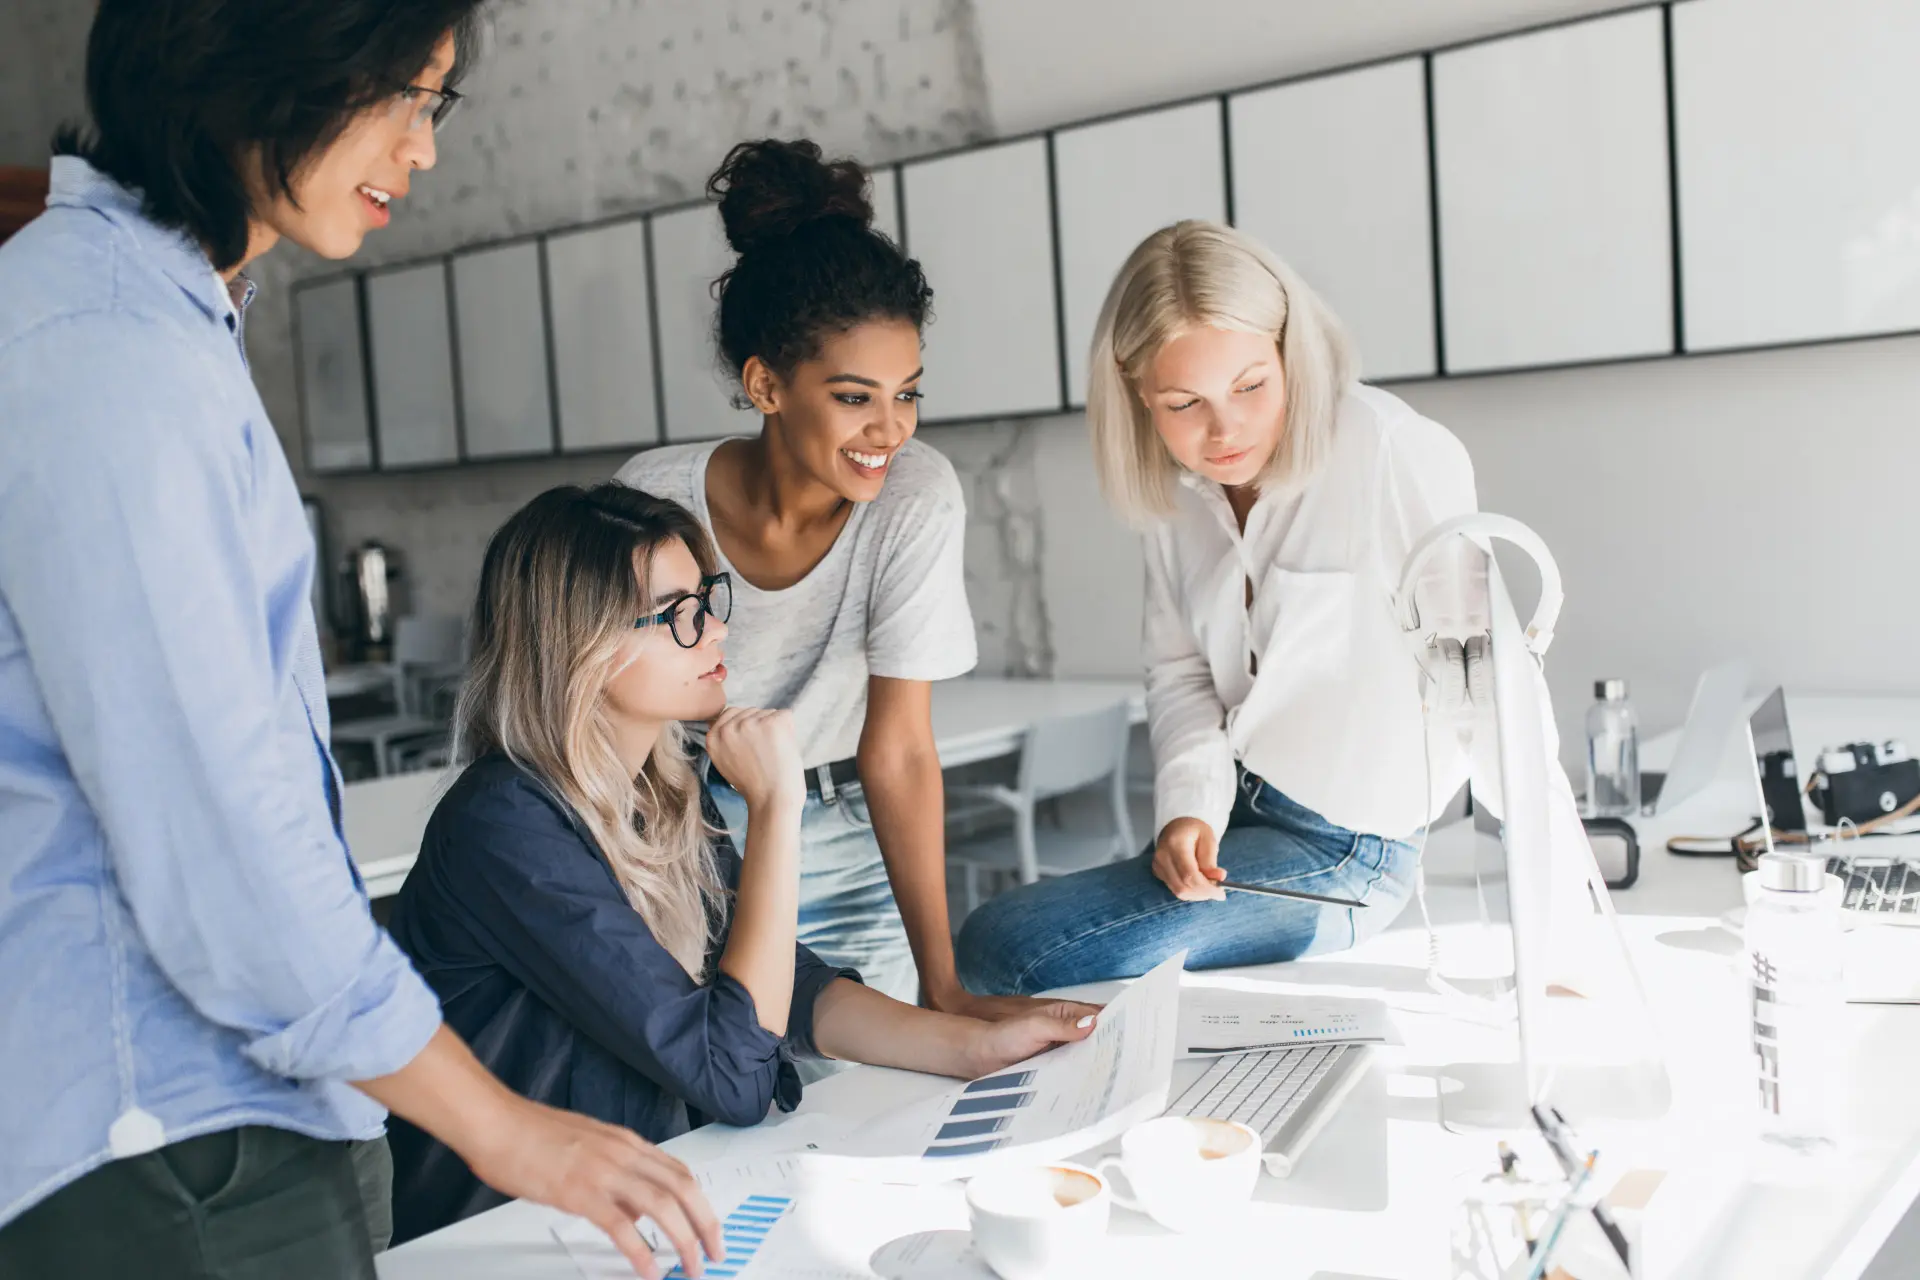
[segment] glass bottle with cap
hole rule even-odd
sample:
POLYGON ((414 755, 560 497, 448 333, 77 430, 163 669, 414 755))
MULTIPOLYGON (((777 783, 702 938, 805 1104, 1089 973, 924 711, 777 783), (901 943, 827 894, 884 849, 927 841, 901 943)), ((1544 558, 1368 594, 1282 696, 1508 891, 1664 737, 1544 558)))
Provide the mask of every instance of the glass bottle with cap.
POLYGON ((1594 687, 1596 701, 1586 716, 1587 778, 1587 817, 1634 817, 1640 813, 1640 783, 1637 718, 1628 700, 1628 684, 1623 678, 1598 680, 1594 687))
POLYGON ((1761 1137, 1769 1143, 1797 1151, 1819 1151, 1833 1144, 1833 1111, 1840 1083, 1839 1020, 1844 999, 1842 929, 1837 897, 1828 891, 1824 858, 1770 851, 1759 856, 1745 921, 1745 972, 1751 1005, 1750 1033, 1757 1074, 1761 1137))

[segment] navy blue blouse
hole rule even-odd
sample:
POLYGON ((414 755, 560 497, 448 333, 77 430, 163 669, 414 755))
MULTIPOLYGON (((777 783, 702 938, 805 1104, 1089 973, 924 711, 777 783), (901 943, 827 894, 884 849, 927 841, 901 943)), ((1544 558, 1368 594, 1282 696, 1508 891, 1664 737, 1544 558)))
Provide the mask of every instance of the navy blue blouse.
MULTIPOLYGON (((428 824, 419 858, 399 893, 388 928, 440 999, 446 1022, 505 1084, 524 1096, 632 1129, 650 1141, 663 1141, 710 1119, 736 1125, 758 1124, 775 1104, 790 1111, 802 1097, 794 1056, 818 1056, 812 1041, 814 1002, 829 982, 858 973, 830 966, 799 945, 788 1035, 783 1041, 760 1026, 751 994, 715 964, 727 933, 724 919, 706 965, 712 980, 700 984, 663 948, 631 905, 584 825, 531 774, 497 753, 472 763, 442 799, 428 824)), ((447 1147, 397 1116, 388 1122, 394 1165, 394 1243, 399 1243, 502 1203, 447 1147)), ((715 836, 718 868, 730 891, 737 885, 739 859, 727 836, 715 836)), ((723 825, 703 789, 702 806, 714 827, 723 825)))

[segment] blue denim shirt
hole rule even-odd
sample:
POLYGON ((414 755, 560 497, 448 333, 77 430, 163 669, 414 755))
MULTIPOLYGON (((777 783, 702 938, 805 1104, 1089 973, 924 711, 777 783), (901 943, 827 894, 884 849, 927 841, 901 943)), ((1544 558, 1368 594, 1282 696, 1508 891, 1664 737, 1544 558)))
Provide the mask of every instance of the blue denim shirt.
POLYGON ((385 1113, 346 1082, 391 1073, 413 1058, 440 1024, 436 999, 372 916, 340 835, 323 679, 309 594, 316 556, 289 466, 243 362, 239 309, 195 243, 142 217, 137 198, 77 159, 55 159, 48 211, 0 248, 0 1042, 0 1223, 106 1161, 221 1128, 260 1123, 331 1140, 377 1136, 385 1113))

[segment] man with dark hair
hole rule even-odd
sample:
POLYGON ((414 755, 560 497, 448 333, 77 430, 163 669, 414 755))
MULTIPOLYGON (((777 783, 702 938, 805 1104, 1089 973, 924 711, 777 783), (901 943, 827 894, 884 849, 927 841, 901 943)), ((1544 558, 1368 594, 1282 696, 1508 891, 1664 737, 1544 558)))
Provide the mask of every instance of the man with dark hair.
POLYGON ((634 1222, 656 1219, 698 1275, 700 1243, 718 1257, 720 1231, 686 1169, 628 1131, 531 1103, 504 1089, 441 1022, 435 998, 373 919, 344 845, 310 591, 315 555, 286 458, 249 378, 239 337, 252 288, 241 270, 283 237, 331 259, 349 256, 435 157, 433 130, 455 103, 480 0, 102 0, 88 46, 87 87, 94 132, 63 135, 47 212, 0 249, 0 991, 0 1276, 368 1277, 390 1220, 383 1106, 439 1137, 493 1187, 584 1215, 605 1229, 644 1275, 656 1268, 634 1222))

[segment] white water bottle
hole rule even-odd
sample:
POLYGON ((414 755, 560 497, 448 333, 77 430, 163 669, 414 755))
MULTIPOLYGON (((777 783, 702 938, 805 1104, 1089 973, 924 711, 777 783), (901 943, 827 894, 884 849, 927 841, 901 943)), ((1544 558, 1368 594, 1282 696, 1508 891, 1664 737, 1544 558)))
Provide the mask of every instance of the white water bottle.
POLYGON ((1840 1081, 1839 1032, 1844 996, 1842 930, 1837 902, 1824 893, 1825 860, 1776 852, 1761 855, 1757 873, 1760 891, 1746 910, 1744 959, 1751 1004, 1750 1034, 1757 1071, 1761 1137, 1770 1143, 1798 1151, 1817 1151, 1833 1144, 1834 1115, 1840 1081))

